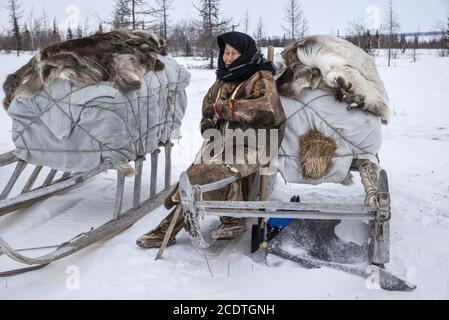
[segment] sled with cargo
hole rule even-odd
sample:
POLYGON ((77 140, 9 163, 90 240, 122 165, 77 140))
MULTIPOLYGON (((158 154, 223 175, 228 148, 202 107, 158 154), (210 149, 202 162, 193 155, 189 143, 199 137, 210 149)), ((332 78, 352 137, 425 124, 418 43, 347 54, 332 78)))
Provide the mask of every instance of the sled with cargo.
MULTIPOLYGON (((359 109, 351 111, 346 103, 336 101, 334 93, 321 89, 304 91, 300 99, 280 97, 287 119, 286 131, 283 142, 279 149, 277 169, 273 172, 264 168, 249 178, 250 192, 249 201, 237 202, 203 201, 202 194, 220 189, 235 182, 238 178, 232 177, 206 185, 191 185, 187 173, 182 173, 179 180, 179 191, 188 234, 194 246, 207 255, 225 246, 225 242, 211 240, 202 229, 201 222, 206 216, 246 218, 252 219, 251 252, 264 251, 265 256, 274 255, 297 262, 305 268, 332 268, 365 278, 370 287, 394 291, 412 291, 417 287, 387 271, 390 260, 390 223, 392 215, 391 200, 387 172, 380 165, 379 154, 382 142, 382 122, 378 116, 359 109), (365 197, 358 202, 337 202, 333 201, 303 202, 301 195, 294 196, 290 202, 276 201, 266 201, 272 195, 278 172, 286 183, 298 185, 320 185, 324 183, 347 184, 353 172, 360 177, 365 197), (305 176, 301 163, 301 138, 311 133, 334 139, 337 148, 329 159, 324 159, 330 163, 320 177, 305 176), (361 243, 345 240, 336 231, 336 227, 347 222, 362 222, 364 237, 361 243)), ((162 247, 158 253, 157 258, 162 256, 173 226, 170 226, 162 247)))
POLYGON ((51 197, 83 186, 86 182, 109 170, 117 170, 115 198, 115 204, 111 211, 110 220, 92 230, 88 230, 60 244, 41 247, 14 248, 6 238, 0 234, 0 258, 7 257, 25 266, 12 270, 0 270, 0 277, 11 276, 38 269, 124 231, 153 210, 160 207, 172 188, 171 177, 173 140, 179 138, 179 130, 187 105, 185 89, 190 82, 190 74, 171 57, 159 56, 165 65, 165 70, 146 73, 141 90, 123 94, 106 82, 78 88, 67 80, 59 79, 33 97, 17 97, 7 111, 13 120, 12 138, 17 149, 0 155, 0 170, 9 175, 0 187, 0 219, 19 214, 25 209, 51 197), (133 179, 132 207, 125 207, 124 197, 128 179, 133 179), (128 178, 125 171, 117 168, 130 162, 134 163, 135 175, 128 178), (142 174, 144 169, 151 170, 150 181, 145 181, 142 174), (48 252, 42 256, 28 255, 41 250, 48 252), (162 151, 164 156, 164 167, 161 172, 160 155, 162 151), (158 184, 158 173, 164 176, 164 182, 158 184), (144 184, 150 187, 146 195, 142 193, 144 184))
POLYGON ((353 172, 359 173, 366 196, 365 203, 344 203, 326 202, 314 203, 300 201, 300 196, 293 197, 291 202, 266 201, 273 190, 273 186, 276 175, 262 175, 258 173, 252 176, 251 201, 238 202, 232 201, 202 201, 202 194, 220 189, 238 180, 233 177, 203 186, 191 185, 187 173, 181 174, 179 182, 179 189, 183 211, 188 225, 188 232, 193 244, 201 251, 207 254, 210 247, 217 244, 209 242, 201 227, 201 220, 208 216, 222 217, 249 218, 253 220, 251 239, 251 253, 262 249, 266 255, 271 254, 297 262, 305 268, 332 268, 362 277, 383 289, 393 291, 413 291, 416 286, 390 273, 386 269, 390 260, 390 222, 392 214, 387 172, 376 163, 361 159, 353 159, 349 168, 353 172), (345 221, 360 221, 366 223, 366 238, 363 244, 358 244, 341 239, 335 232, 335 227, 345 221))

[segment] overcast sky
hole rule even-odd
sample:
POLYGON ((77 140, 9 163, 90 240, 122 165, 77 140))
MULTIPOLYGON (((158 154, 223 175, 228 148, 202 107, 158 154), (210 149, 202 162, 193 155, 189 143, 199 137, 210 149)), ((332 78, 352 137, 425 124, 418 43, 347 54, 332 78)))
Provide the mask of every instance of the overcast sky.
MULTIPOLYGON (((375 25, 382 22, 385 16, 385 8, 388 0, 301 0, 302 5, 310 26, 310 33, 336 33, 338 29, 342 34, 347 30, 348 22, 358 17, 375 25)), ((109 18, 115 0, 20 0, 24 13, 24 18, 28 18, 31 11, 36 15, 40 15, 44 10, 50 19, 56 18, 61 26, 70 20, 75 21, 79 13, 79 19, 84 26, 85 17, 90 17, 91 24, 96 25, 98 20, 109 18)), ((249 10, 251 34, 256 27, 259 16, 263 19, 265 34, 269 36, 280 35, 284 33, 281 26, 283 22, 283 7, 286 0, 222 0, 222 11, 224 16, 233 18, 235 24, 241 23, 246 10, 249 10)), ((435 30, 437 21, 444 21, 449 14, 449 0, 395 0, 402 32, 413 32, 417 30, 419 25, 421 31, 430 31, 435 30)), ((185 18, 195 18, 197 15, 191 3, 198 3, 200 0, 174 0, 174 9, 171 13, 171 19, 174 21, 185 18)), ((7 0, 0 0, 0 30, 8 26, 8 12, 5 8, 7 0)), ((155 0, 148 0, 149 4, 155 0)))

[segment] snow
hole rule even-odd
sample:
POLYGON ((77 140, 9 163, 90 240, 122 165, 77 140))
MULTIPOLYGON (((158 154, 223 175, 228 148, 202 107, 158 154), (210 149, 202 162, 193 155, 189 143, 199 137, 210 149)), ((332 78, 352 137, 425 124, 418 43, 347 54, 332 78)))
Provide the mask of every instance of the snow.
MULTIPOLYGON (((163 208, 158 208, 120 235, 56 262, 41 270, 15 277, 0 279, 0 299, 273 299, 449 299, 449 293, 449 96, 449 59, 437 57, 436 52, 420 50, 417 63, 411 63, 408 54, 399 56, 391 68, 386 68, 386 58, 383 52, 376 59, 391 100, 394 114, 388 127, 384 127, 384 142, 380 157, 382 166, 388 171, 392 198, 391 245, 392 260, 387 269, 419 286, 413 293, 401 293, 367 289, 364 279, 331 269, 305 270, 293 262, 270 256, 269 265, 262 263, 260 257, 249 255, 249 232, 220 255, 206 258, 193 248, 185 232, 181 232, 176 246, 167 249, 163 260, 155 261, 156 250, 143 250, 134 245, 137 237, 155 227, 168 212, 163 208), (78 274, 80 283, 73 281, 78 274)), ((26 248, 58 244, 109 219, 115 196, 115 173, 111 171, 93 179, 81 187, 0 219, 0 234, 16 248, 26 248)), ((189 107, 182 129, 183 137, 175 143, 173 162, 173 181, 189 166, 201 144, 201 138, 198 128, 201 112, 202 97, 214 80, 214 72, 201 67, 208 62, 195 58, 177 58, 192 74, 192 83, 188 89, 189 107)), ((320 186, 285 185, 280 176, 272 200, 289 200, 292 195, 299 194, 303 202, 363 202, 364 195, 359 176, 355 176, 355 184, 351 186, 325 184, 320 186)), ((12 54, 2 54, 0 58, 0 81, 27 61, 31 57, 25 54, 19 58, 12 54)), ((0 154, 14 148, 10 135, 11 122, 5 112, 0 112, 0 154)), ((5 257, 0 257, 0 271, 19 266, 5 257)), ((0 168, 0 180, 3 186, 13 167, 0 168)), ((204 222, 206 230, 211 230, 218 225, 218 219, 210 217, 204 222)), ((132 180, 127 180, 126 206, 131 206, 132 180)), ((337 231, 343 235, 352 228, 341 225, 337 231)), ((46 251, 33 251, 26 254, 38 255, 46 251)), ((149 193, 148 185, 144 184, 143 194, 149 193)), ((149 181, 147 169, 143 181, 149 181)), ((161 174, 159 182, 161 188, 163 181, 161 174)))

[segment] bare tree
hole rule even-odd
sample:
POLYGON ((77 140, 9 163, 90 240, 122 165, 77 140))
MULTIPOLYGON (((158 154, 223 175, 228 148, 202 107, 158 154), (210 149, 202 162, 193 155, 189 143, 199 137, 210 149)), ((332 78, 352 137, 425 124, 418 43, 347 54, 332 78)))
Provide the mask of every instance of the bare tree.
POLYGON ((81 27, 79 25, 76 31, 76 37, 79 39, 83 37, 83 31, 81 27))
POLYGON ((400 38, 400 42, 399 45, 402 53, 404 54, 406 52, 407 48, 407 42, 405 34, 401 34, 400 38))
POLYGON ((160 35, 165 39, 167 39, 168 35, 169 13, 169 11, 173 9, 173 0, 155 0, 156 4, 156 6, 152 8, 153 14, 157 19, 159 23, 160 27, 160 35))
POLYGON ((112 21, 111 23, 114 28, 129 28, 133 30, 139 29, 146 29, 154 23, 154 19, 147 20, 148 17, 154 16, 154 11, 150 8, 145 0, 115 0, 115 3, 112 15, 112 21))
POLYGON ((391 64, 391 59, 393 54, 392 49, 393 51, 393 45, 396 40, 396 33, 400 30, 400 26, 395 6, 394 0, 389 0, 386 14, 387 18, 386 25, 385 23, 384 28, 388 34, 388 65, 390 68, 391 64))
POLYGON ((74 38, 72 28, 71 30, 70 22, 68 25, 66 37, 67 40, 72 40, 74 38))
POLYGON ((381 38, 380 37, 379 30, 376 30, 375 39, 375 41, 377 49, 380 49, 381 47, 381 40, 380 40, 381 38))
POLYGON ((247 9, 245 13, 243 24, 244 31, 247 35, 249 31, 250 22, 249 11, 249 10, 247 9))
POLYGON ((25 22, 23 30, 22 49, 28 51, 33 50, 32 36, 30 31, 28 28, 26 23, 25 22))
POLYGON ((51 33, 49 37, 49 44, 53 44, 56 43, 61 42, 61 38, 58 27, 57 28, 57 23, 56 19, 54 19, 51 33))
POLYGON ((290 35, 292 40, 294 40, 298 37, 303 38, 308 31, 308 23, 307 19, 306 19, 299 0, 287 0, 284 9, 284 20, 287 24, 287 26, 282 25, 283 30, 290 35))
POLYGON ((221 18, 221 9, 220 11, 221 1, 219 0, 200 0, 198 6, 195 6, 199 13, 200 19, 196 23, 200 30, 201 29, 203 33, 200 40, 207 53, 206 55, 210 60, 209 64, 209 68, 214 69, 215 46, 215 39, 218 34, 228 29, 231 20, 228 20, 221 18))
POLYGON ((179 21, 173 26, 168 38, 167 41, 170 45, 170 50, 171 54, 175 55, 192 56, 201 54, 197 52, 198 46, 198 40, 200 37, 201 30, 197 28, 195 21, 185 19, 180 21, 179 21))
POLYGON ((119 28, 125 28, 129 26, 130 24, 130 20, 129 18, 130 14, 129 9, 127 5, 127 2, 122 0, 116 0, 113 11, 112 16, 113 14, 113 18, 111 23, 113 27, 114 28, 118 29, 119 28))
POLYGON ((255 33, 254 32, 254 37, 259 47, 261 42, 264 37, 264 27, 262 18, 260 17, 258 21, 258 22, 255 33))
POLYGON ((440 53, 440 56, 445 57, 449 56, 449 15, 447 18, 447 22, 445 23, 440 23, 441 27, 440 27, 442 34, 441 39, 442 49, 440 53))
POLYGON ((237 30, 235 29, 238 28, 240 26, 240 22, 239 24, 235 24, 232 22, 232 18, 231 17, 230 24, 230 29, 233 31, 237 30))
POLYGON ((17 54, 19 57, 22 44, 22 38, 19 23, 19 21, 22 17, 23 12, 21 10, 21 5, 19 1, 17 0, 8 0, 7 10, 8 8, 10 12, 10 22, 12 27, 12 31, 15 42, 15 47, 17 54))
POLYGON ((445 29, 445 46, 448 57, 449 55, 449 15, 447 18, 447 21, 445 29))
POLYGON ((412 59, 413 57, 413 62, 416 63, 417 59, 417 50, 419 47, 419 38, 420 28, 418 25, 418 30, 414 37, 413 48, 413 52, 412 59))
POLYGON ((352 42, 362 49, 363 45, 363 40, 364 34, 367 29, 367 27, 362 17, 358 16, 348 23, 348 27, 347 29, 348 37, 347 35, 348 40, 352 42))

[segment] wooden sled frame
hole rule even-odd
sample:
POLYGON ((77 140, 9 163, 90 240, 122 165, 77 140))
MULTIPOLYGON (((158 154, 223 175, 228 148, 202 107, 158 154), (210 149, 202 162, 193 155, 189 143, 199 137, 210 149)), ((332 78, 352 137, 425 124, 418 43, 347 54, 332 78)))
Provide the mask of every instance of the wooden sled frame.
MULTIPOLYGON (((117 171, 116 201, 112 214, 112 219, 95 229, 79 235, 57 247, 53 252, 36 258, 27 257, 14 249, 0 236, 0 255, 5 255, 18 262, 32 266, 0 273, 0 277, 11 276, 39 269, 51 263, 81 250, 97 242, 111 237, 125 230, 154 209, 162 205, 164 200, 174 186, 171 185, 171 153, 173 144, 170 142, 159 145, 165 149, 165 185, 164 190, 158 192, 157 187, 158 159, 161 150, 157 149, 151 153, 151 163, 150 194, 142 201, 141 191, 143 166, 146 158, 142 156, 135 160, 136 175, 134 178, 133 207, 126 211, 122 208, 125 185, 125 176, 117 171)), ((7 153, 0 155, 0 167, 16 164, 15 169, 0 196, 0 217, 12 213, 17 210, 28 207, 53 195, 69 190, 82 184, 89 179, 114 167, 112 163, 108 158, 95 168, 87 172, 74 174, 69 172, 63 173, 60 179, 54 180, 58 171, 51 169, 43 184, 38 187, 32 188, 43 168, 42 166, 36 166, 23 187, 22 192, 18 195, 9 198, 9 196, 28 163, 17 158, 11 151, 7 153)))
MULTIPOLYGON (((192 186, 186 173, 181 174, 179 185, 182 208, 189 225, 197 226, 193 233, 189 230, 190 236, 194 244, 205 243, 204 239, 196 240, 203 237, 198 229, 200 216, 205 214, 218 217, 225 216, 241 218, 258 218, 258 226, 266 236, 265 218, 281 218, 327 220, 354 220, 369 221, 370 230, 369 263, 381 267, 390 262, 390 224, 391 214, 390 199, 387 172, 380 168, 377 174, 377 200, 380 207, 374 208, 363 204, 351 203, 339 203, 335 204, 317 203, 289 203, 266 201, 268 192, 268 176, 258 175, 260 188, 258 197, 259 201, 230 202, 220 201, 201 201, 201 193, 218 190, 234 182, 237 178, 233 177, 203 186, 192 186)), ((363 163, 369 160, 354 160, 350 171, 358 171, 363 163)), ((253 243, 251 251, 255 251, 253 243)), ((253 232, 258 229, 253 227, 253 232)), ((205 249, 206 245, 199 249, 205 249)))
MULTIPOLYGON (((369 222, 369 236, 367 248, 368 263, 366 267, 355 266, 318 260, 305 256, 295 257, 300 264, 306 262, 317 266, 332 268, 365 278, 373 283, 373 287, 390 291, 412 291, 416 289, 415 285, 385 270, 385 264, 390 263, 390 226, 391 212, 388 179, 386 171, 368 160, 354 160, 351 167, 351 171, 359 171, 362 177, 362 181, 367 197, 364 203, 369 203, 375 197, 374 205, 351 203, 313 203, 266 201, 269 190, 269 176, 260 175, 260 171, 251 177, 253 189, 250 189, 249 199, 259 198, 259 201, 202 201, 202 194, 211 191, 218 190, 236 181, 238 177, 230 177, 221 181, 201 186, 191 186, 186 172, 182 173, 179 182, 179 188, 182 210, 177 210, 178 215, 184 213, 186 224, 186 228, 193 245, 207 253, 209 245, 202 234, 200 224, 201 217, 208 215, 220 217, 224 216, 240 218, 258 218, 258 223, 252 226, 251 253, 263 248, 266 257, 271 252, 269 243, 267 239, 267 230, 265 221, 269 218, 285 218, 309 220, 357 220, 369 222), (374 166, 375 183, 368 184, 363 179, 366 175, 366 166, 374 166), (254 186, 258 189, 255 193, 254 186)), ((167 232, 162 246, 158 253, 156 259, 161 258, 166 245, 171 236, 173 228, 169 228, 167 232)), ((177 217, 171 222, 177 221, 177 217)))

